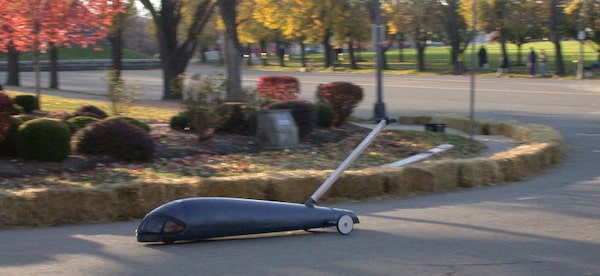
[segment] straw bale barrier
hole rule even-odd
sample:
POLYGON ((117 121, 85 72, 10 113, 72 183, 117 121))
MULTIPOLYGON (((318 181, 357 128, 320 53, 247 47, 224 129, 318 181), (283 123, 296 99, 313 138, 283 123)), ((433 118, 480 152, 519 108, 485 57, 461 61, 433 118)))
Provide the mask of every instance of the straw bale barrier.
MULTIPOLYGON (((216 196, 250 198, 301 203, 305 201, 333 171, 305 170, 241 176, 212 178, 186 177, 175 179, 140 179, 127 183, 86 188, 43 188, 23 190, 12 192, 0 191, 0 228, 57 225, 114 221, 140 218, 153 208, 174 199, 201 196, 216 196)), ((543 125, 528 125, 499 121, 476 121, 476 134, 503 135, 515 139, 519 145, 507 151, 498 153, 490 157, 452 160, 426 161, 398 168, 373 168, 345 172, 324 197, 322 201, 347 200, 357 200, 382 197, 400 197, 521 180, 562 160, 562 138, 557 131, 543 125)), ((467 132, 470 126, 467 118, 432 116, 399 117, 400 124, 444 123, 449 127, 467 132)))

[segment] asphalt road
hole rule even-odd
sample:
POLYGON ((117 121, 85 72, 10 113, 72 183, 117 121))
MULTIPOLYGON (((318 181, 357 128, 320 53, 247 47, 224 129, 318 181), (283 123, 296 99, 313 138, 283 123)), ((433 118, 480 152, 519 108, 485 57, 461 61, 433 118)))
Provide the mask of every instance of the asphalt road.
MULTIPOLYGON (((334 205, 355 211, 362 221, 349 236, 341 236, 331 229, 309 233, 295 232, 170 245, 149 245, 136 243, 133 233, 139 221, 132 221, 104 224, 0 231, 0 275, 30 275, 49 274, 76 275, 137 275, 178 274, 201 275, 512 275, 600 275, 600 81, 561 81, 546 79, 476 79, 476 117, 514 120, 524 123, 540 123, 559 129, 565 140, 565 155, 564 162, 525 181, 407 198, 344 203, 334 205)), ((405 114, 449 114, 468 115, 469 101, 469 78, 453 76, 384 76, 384 100, 389 117, 405 114)), ((365 99, 355 112, 357 116, 372 117, 374 98, 374 76, 333 73, 295 73, 302 86, 302 98, 313 99, 316 84, 337 81, 348 81, 361 85, 365 90, 365 99)), ((61 72, 62 89, 98 94, 104 90, 100 72, 61 72)), ((130 71, 126 75, 148 87, 143 97, 147 99, 160 98, 160 73, 156 71, 130 71)), ((256 77, 270 72, 244 72, 244 84, 255 84, 256 77)), ((33 85, 27 75, 23 74, 23 85, 33 85)), ((73 98, 82 94, 68 93, 73 98)), ((194 67, 190 71, 207 70, 194 67)))

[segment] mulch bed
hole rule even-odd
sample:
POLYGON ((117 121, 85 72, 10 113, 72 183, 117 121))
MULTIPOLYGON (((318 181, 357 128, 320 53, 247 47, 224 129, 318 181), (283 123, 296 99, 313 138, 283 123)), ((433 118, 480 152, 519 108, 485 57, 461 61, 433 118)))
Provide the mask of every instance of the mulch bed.
MULTIPOLYGON (((163 162, 168 159, 181 158, 198 155, 222 155, 252 153, 256 153, 266 150, 255 136, 215 134, 208 140, 200 142, 194 133, 171 130, 168 124, 151 124, 152 129, 150 133, 154 140, 155 146, 154 162, 163 162)), ((94 156, 73 154, 61 162, 45 162, 27 161, 14 157, 0 157, 0 178, 11 178, 44 175, 49 174, 81 172, 93 169, 99 165, 103 166, 118 161, 105 156, 94 156)), ((324 129, 316 129, 302 141, 299 147, 309 148, 329 143, 339 142, 351 135, 358 135, 365 136, 371 130, 351 124, 346 124, 338 128, 324 129)))

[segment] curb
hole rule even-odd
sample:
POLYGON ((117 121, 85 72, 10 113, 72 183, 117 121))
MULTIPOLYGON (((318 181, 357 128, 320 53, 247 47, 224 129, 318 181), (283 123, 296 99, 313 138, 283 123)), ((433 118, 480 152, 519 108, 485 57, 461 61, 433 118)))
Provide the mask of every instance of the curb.
MULTIPOLYGON (((58 60, 58 71, 71 71, 94 70, 109 70, 112 66, 112 60, 108 59, 98 59, 96 60, 58 60)), ((146 70, 163 68, 160 59, 122 59, 122 70, 146 70)), ((33 65, 33 61, 19 61, 19 71, 24 72, 30 72, 34 71, 33 65)), ((39 60, 40 71, 50 71, 50 62, 47 60, 39 60)), ((7 71, 8 67, 8 62, 0 62, 0 70, 7 71)))
MULTIPOLYGON (((214 178, 201 178, 197 177, 179 178, 174 181, 156 180, 136 181, 107 188, 89 188, 31 189, 12 193, 0 191, 0 228, 43 226, 103 222, 140 218, 157 206, 175 199, 200 196, 217 196, 259 199, 301 203, 313 193, 332 172, 315 170, 298 172, 286 171, 273 174, 214 178)), ((452 160, 426 161, 398 168, 373 168, 345 172, 325 196, 323 200, 359 200, 382 197, 399 197, 509 182, 519 181, 539 171, 561 162, 563 141, 561 135, 554 129, 541 125, 528 125, 499 121, 476 121, 476 133, 480 135, 503 135, 518 141, 519 145, 506 151, 496 153, 488 157, 452 160)), ((436 116, 409 116, 399 118, 399 124, 445 123, 448 127, 466 132, 470 127, 468 118, 436 116)))

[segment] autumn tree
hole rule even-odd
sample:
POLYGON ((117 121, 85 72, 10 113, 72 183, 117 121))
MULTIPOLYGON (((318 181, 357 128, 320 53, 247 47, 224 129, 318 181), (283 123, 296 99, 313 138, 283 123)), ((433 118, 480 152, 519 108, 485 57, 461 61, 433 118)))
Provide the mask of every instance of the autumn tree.
POLYGON ((448 0, 443 3, 438 4, 438 8, 440 12, 439 20, 444 29, 451 47, 451 64, 453 64, 454 73, 460 73, 463 69, 459 61, 459 57, 464 51, 471 41, 471 33, 470 33, 464 18, 461 14, 460 0, 448 0))
POLYGON ((494 32, 497 34, 496 38, 500 44, 501 48, 501 55, 508 59, 507 48, 511 24, 514 19, 513 15, 516 8, 518 8, 513 0, 490 0, 486 1, 481 1, 480 4, 482 8, 482 12, 479 18, 483 29, 489 32, 494 32))
POLYGON ((5 83, 9 85, 18 86, 20 85, 19 74, 19 65, 18 61, 19 57, 19 51, 17 51, 15 43, 12 39, 17 31, 16 26, 14 23, 14 19, 10 13, 10 0, 0 0, 0 52, 7 52, 7 61, 8 67, 7 78, 5 83))
POLYGON ((338 12, 333 19, 332 33, 336 41, 339 41, 347 45, 351 66, 352 70, 357 68, 357 63, 354 51, 355 46, 361 42, 366 40, 370 37, 371 23, 369 19, 369 11, 362 1, 358 0, 349 0, 347 1, 343 1, 337 4, 338 12), (352 18, 352 21, 347 19, 352 18))
POLYGON ((10 15, 3 24, 10 27, 2 29, 4 39, 2 45, 12 47, 17 51, 33 51, 33 61, 36 81, 35 88, 39 104, 40 100, 40 76, 39 63, 40 51, 57 46, 86 45, 92 45, 98 40, 104 37, 115 13, 120 12, 119 7, 114 5, 114 1, 106 0, 93 0, 85 1, 63 0, 21 0, 17 1, 8 1, 2 6, 3 12, 10 15))
MULTIPOLYGON (((315 34, 318 28, 313 19, 313 14, 315 3, 314 1, 284 0, 255 0, 257 8, 253 10, 253 15, 256 21, 261 23, 267 29, 272 31, 274 36, 280 35, 285 39, 296 42, 300 45, 302 67, 306 67, 306 56, 305 49, 306 43, 313 43, 318 41, 315 34)), ((282 38, 276 37, 276 40, 282 38)))
POLYGON ((398 43, 398 62, 404 62, 404 45, 410 31, 409 25, 410 21, 410 18, 405 16, 400 10, 400 1, 392 1, 388 0, 388 1, 383 2, 382 11, 384 15, 383 17, 388 19, 385 22, 386 29, 388 34, 398 43))
POLYGON ((182 98, 183 81, 182 77, 190 60, 195 52, 199 37, 205 25, 207 24, 216 5, 216 1, 210 0, 189 1, 187 0, 161 0, 159 5, 155 6, 156 1, 148 0, 140 0, 144 7, 150 14, 156 27, 156 33, 159 43, 160 58, 163 70, 163 99, 178 99, 182 98))
POLYGON ((137 12, 134 4, 135 0, 122 0, 120 1, 116 1, 115 4, 119 4, 124 6, 124 9, 119 13, 114 16, 112 23, 110 27, 108 35, 108 39, 111 45, 111 50, 112 70, 114 74, 114 81, 121 81, 122 62, 124 42, 123 39, 123 34, 129 22, 129 19, 137 12))
POLYGON ((544 0, 543 3, 547 8, 548 14, 548 24, 545 32, 550 36, 550 39, 554 45, 555 49, 555 74, 560 75, 565 75, 565 67, 562 55, 562 47, 561 42, 564 36, 569 33, 569 14, 566 13, 565 8, 569 6, 569 3, 576 0, 565 1, 561 0, 544 0))
POLYGON ((417 52, 417 71, 425 71, 425 50, 427 46, 427 42, 431 39, 433 34, 439 33, 440 25, 438 18, 440 16, 439 12, 438 1, 432 0, 405 0, 401 1, 397 1, 392 9, 396 15, 397 25, 406 24, 409 34, 413 37, 417 52))

